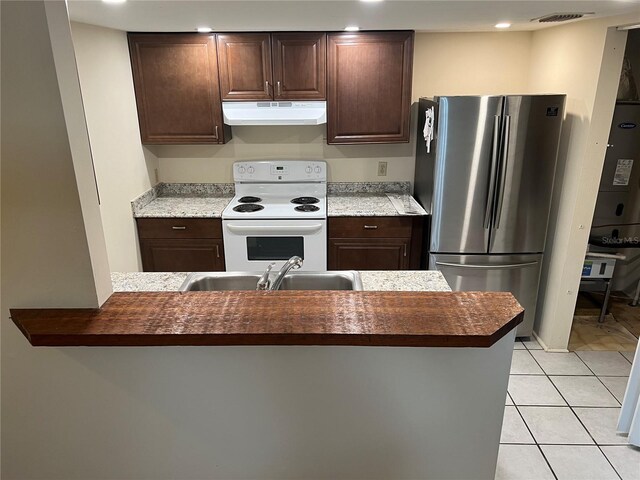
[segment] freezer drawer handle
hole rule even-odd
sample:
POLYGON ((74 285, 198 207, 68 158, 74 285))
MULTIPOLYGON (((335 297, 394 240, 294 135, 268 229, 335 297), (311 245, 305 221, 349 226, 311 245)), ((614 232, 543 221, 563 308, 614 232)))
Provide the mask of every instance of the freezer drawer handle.
POLYGON ((488 269, 504 269, 519 268, 521 267, 535 265, 540 262, 529 262, 513 264, 499 265, 469 265, 453 263, 441 262, 434 263, 439 266, 445 266, 465 268, 488 269))
POLYGON ((322 228, 322 224, 317 224, 298 226, 262 226, 258 225, 254 226, 244 226, 229 224, 225 227, 231 232, 238 233, 269 233, 273 234, 298 233, 298 234, 318 231, 322 228))

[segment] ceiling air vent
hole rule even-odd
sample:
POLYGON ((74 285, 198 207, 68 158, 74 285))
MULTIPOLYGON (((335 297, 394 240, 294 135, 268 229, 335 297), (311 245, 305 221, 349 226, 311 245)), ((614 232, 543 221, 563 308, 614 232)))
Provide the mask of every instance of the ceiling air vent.
POLYGON ((585 16, 590 15, 594 15, 594 12, 582 12, 580 13, 555 13, 532 19, 531 22, 537 21, 541 23, 553 23, 562 22, 579 19, 585 16))

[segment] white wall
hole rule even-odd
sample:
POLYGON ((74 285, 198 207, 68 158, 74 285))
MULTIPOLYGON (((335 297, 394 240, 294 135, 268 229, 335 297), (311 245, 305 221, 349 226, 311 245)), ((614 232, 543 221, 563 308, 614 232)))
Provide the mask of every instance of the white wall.
POLYGON ((626 34, 607 27, 626 20, 609 18, 579 22, 538 31, 533 34, 530 90, 535 91, 553 91, 567 93, 566 115, 562 136, 545 258, 540 289, 535 331, 544 344, 552 350, 565 350, 568 343, 582 267, 603 164, 607 140, 614 106, 626 34))
POLYGON ((112 271, 140 271, 141 264, 135 222, 132 216, 130 201, 154 185, 158 160, 153 154, 141 145, 126 32, 78 23, 71 23, 80 80, 100 197, 100 207, 104 228, 110 267, 112 271))

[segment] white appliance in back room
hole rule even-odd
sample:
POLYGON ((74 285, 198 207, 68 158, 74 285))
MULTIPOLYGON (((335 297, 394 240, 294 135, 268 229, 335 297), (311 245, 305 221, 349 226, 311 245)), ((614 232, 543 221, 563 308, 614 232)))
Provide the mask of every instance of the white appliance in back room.
POLYGON ((274 269, 278 269, 291 257, 297 255, 305 260, 301 270, 314 271, 327 271, 327 250, 326 163, 322 161, 291 161, 259 161, 237 162, 233 167, 236 194, 222 213, 223 232, 226 267, 227 271, 263 271, 272 263, 276 263, 274 269))
POLYGON ((528 336, 532 334, 551 200, 565 99, 565 95, 533 95, 529 96, 455 96, 419 100, 419 138, 416 157, 415 195, 424 208, 433 212, 428 257, 429 268, 441 271, 454 291, 510 291, 525 309, 525 319, 518 327, 516 336, 528 336))

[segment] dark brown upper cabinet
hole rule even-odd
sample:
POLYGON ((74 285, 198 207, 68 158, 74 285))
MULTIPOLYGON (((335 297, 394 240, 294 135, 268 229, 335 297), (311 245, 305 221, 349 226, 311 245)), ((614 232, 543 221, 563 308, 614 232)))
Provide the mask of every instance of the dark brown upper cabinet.
POLYGON ((230 138, 230 129, 224 127, 221 107, 215 37, 211 35, 185 34, 128 34, 141 137, 144 144, 190 144, 223 143, 230 138))
POLYGON ((326 35, 322 33, 282 33, 272 34, 274 96, 274 100, 324 100, 326 96, 326 35))
POLYGON ((327 105, 328 111, 327 140, 329 144, 388 143, 409 142, 409 133, 413 48, 414 33, 409 31, 387 32, 329 33, 327 39, 327 78, 328 86, 327 105))
POLYGON ((322 100, 326 98, 326 37, 325 33, 312 32, 308 33, 242 33, 217 35, 218 54, 220 69, 221 96, 224 101, 242 100, 246 101, 277 100, 322 100))
POLYGON ((236 34, 218 34, 217 39, 220 73, 221 95, 223 100, 272 100, 273 94, 270 33, 238 33, 236 34))

